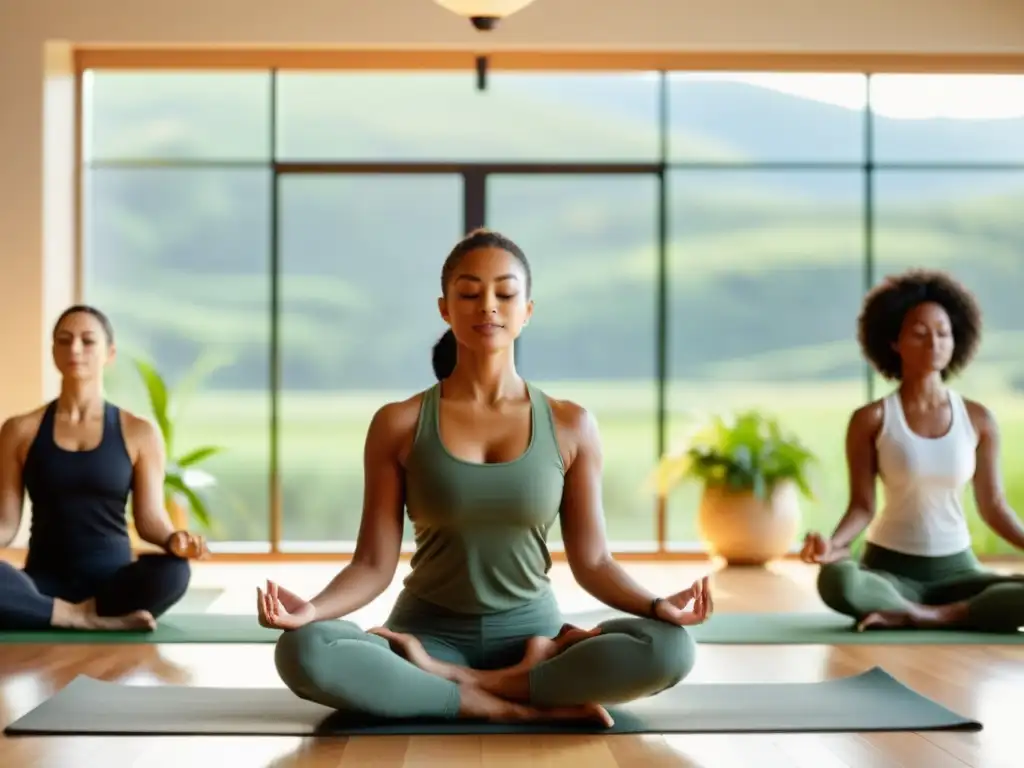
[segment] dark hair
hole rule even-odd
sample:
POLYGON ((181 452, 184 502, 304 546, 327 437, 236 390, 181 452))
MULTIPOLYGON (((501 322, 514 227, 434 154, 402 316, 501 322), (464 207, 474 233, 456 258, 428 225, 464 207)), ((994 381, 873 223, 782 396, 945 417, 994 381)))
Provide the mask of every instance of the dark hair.
POLYGON ((113 326, 106 314, 93 306, 81 304, 75 304, 63 311, 56 321, 53 328, 53 335, 55 336, 62 322, 71 315, 81 313, 88 314, 95 318, 100 324, 106 337, 108 344, 113 344, 114 340, 114 331, 113 326))
MULTIPOLYGON (((526 294, 529 298, 532 288, 532 277, 529 263, 522 249, 508 237, 485 228, 480 228, 470 232, 456 244, 444 262, 441 274, 441 287, 443 296, 447 294, 447 289, 453 273, 465 256, 473 251, 484 248, 496 248, 506 251, 516 258, 522 266, 526 276, 526 294)), ((437 380, 442 380, 450 376, 455 367, 457 358, 457 341, 452 330, 448 329, 435 344, 432 351, 432 366, 437 380)))
POLYGON ((924 303, 935 303, 942 307, 949 316, 954 340, 954 350, 949 364, 942 374, 944 380, 962 370, 974 356, 979 346, 982 327, 982 313, 972 293, 947 273, 935 270, 913 269, 890 276, 867 293, 858 320, 858 340, 865 357, 884 378, 897 381, 902 376, 902 360, 894 348, 906 316, 914 307, 924 303))

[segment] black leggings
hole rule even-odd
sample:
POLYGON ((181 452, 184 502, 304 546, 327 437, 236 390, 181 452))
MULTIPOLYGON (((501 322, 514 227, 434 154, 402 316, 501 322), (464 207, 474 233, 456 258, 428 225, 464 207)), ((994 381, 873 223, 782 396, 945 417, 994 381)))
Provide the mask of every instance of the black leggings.
POLYGON ((45 572, 20 570, 6 562, 0 562, 0 630, 43 630, 50 627, 54 599, 58 598, 74 604, 95 597, 97 612, 103 616, 120 616, 139 610, 148 610, 156 619, 181 599, 188 587, 191 571, 188 561, 172 555, 158 554, 142 554, 135 560, 111 571, 99 574, 80 574, 73 578, 61 577, 45 572))

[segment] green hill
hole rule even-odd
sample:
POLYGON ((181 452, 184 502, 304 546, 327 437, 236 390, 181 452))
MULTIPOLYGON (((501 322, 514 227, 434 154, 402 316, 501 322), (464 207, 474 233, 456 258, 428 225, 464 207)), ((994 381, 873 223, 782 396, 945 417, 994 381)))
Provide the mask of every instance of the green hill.
MULTIPOLYGON (((999 395, 1000 413, 1018 413, 1014 391, 1024 387, 1017 266, 1024 251, 1024 178, 1019 172, 877 171, 873 230, 866 232, 858 113, 753 86, 705 85, 673 89, 671 154, 702 165, 670 171, 668 203, 669 370, 677 392, 671 410, 750 402, 778 408, 827 458, 821 501, 808 512, 831 520, 845 502, 841 444, 846 415, 866 396, 854 325, 865 286, 865 245, 871 235, 877 276, 914 265, 948 268, 973 287, 984 305, 987 334, 980 359, 963 386, 999 395), (827 160, 850 159, 845 168, 709 169, 706 164, 750 160, 827 160)), ((265 538, 266 485, 271 276, 270 88, 266 75, 234 74, 212 76, 97 76, 89 81, 90 160, 156 159, 169 167, 94 167, 87 172, 87 296, 112 313, 123 352, 145 354, 175 381, 211 346, 233 360, 210 378, 186 432, 193 439, 227 440, 232 447, 218 470, 239 505, 225 517, 231 538, 265 538)), ((281 434, 287 504, 304 512, 288 519, 290 537, 354 536, 354 511, 335 525, 337 500, 359 498, 361 437, 375 403, 430 384, 429 347, 444 329, 436 309, 441 262, 463 231, 463 186, 459 174, 399 175, 284 176, 279 183, 280 356, 286 403, 281 434)), ((642 483, 653 459, 657 280, 657 178, 653 176, 491 176, 487 220, 523 245, 535 271, 536 315, 520 345, 522 372, 560 392, 602 403, 599 415, 609 448, 606 502, 616 536, 653 536, 652 507, 642 483)), ((619 77, 600 93, 592 78, 567 92, 524 78, 500 81, 486 94, 474 92, 471 78, 283 77, 278 90, 280 153, 286 160, 656 162, 659 143, 654 81, 619 77)), ((1024 133, 1003 122, 886 121, 877 130, 888 161, 933 157, 1024 159, 1024 133)), ((118 365, 111 392, 137 403, 127 370, 118 365)), ((1007 424, 1006 454, 1024 456, 1024 429, 1007 424)))

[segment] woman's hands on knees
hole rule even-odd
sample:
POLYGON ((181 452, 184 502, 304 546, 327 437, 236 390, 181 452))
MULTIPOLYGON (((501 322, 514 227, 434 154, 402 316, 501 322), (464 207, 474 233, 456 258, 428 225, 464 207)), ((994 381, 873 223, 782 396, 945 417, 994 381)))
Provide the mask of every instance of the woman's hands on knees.
POLYGON ((709 578, 706 576, 696 581, 689 587, 669 597, 659 600, 655 605, 655 617, 663 621, 679 626, 689 626, 701 624, 709 618, 713 612, 713 601, 709 578))
POLYGON ((257 608, 260 626, 285 630, 295 630, 315 620, 315 607, 310 603, 289 590, 269 580, 265 592, 257 586, 257 608))

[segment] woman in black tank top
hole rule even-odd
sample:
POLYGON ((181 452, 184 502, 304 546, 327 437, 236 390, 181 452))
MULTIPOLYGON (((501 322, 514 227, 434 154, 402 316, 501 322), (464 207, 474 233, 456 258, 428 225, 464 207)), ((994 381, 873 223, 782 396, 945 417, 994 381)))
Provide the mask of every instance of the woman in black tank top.
POLYGON ((102 371, 114 355, 113 332, 109 320, 95 308, 77 305, 66 310, 55 324, 53 358, 62 376, 61 397, 34 411, 7 419, 0 430, 0 547, 8 546, 19 528, 24 496, 28 496, 33 509, 27 557, 23 571, 0 561, 0 630, 41 630, 51 627, 104 630, 153 629, 157 619, 184 595, 190 579, 189 556, 205 556, 205 541, 185 531, 174 531, 163 505, 164 458, 161 434, 151 424, 103 400, 102 371), (129 495, 133 497, 135 524, 140 538, 161 547, 167 553, 133 556, 128 530, 126 509, 129 495))

